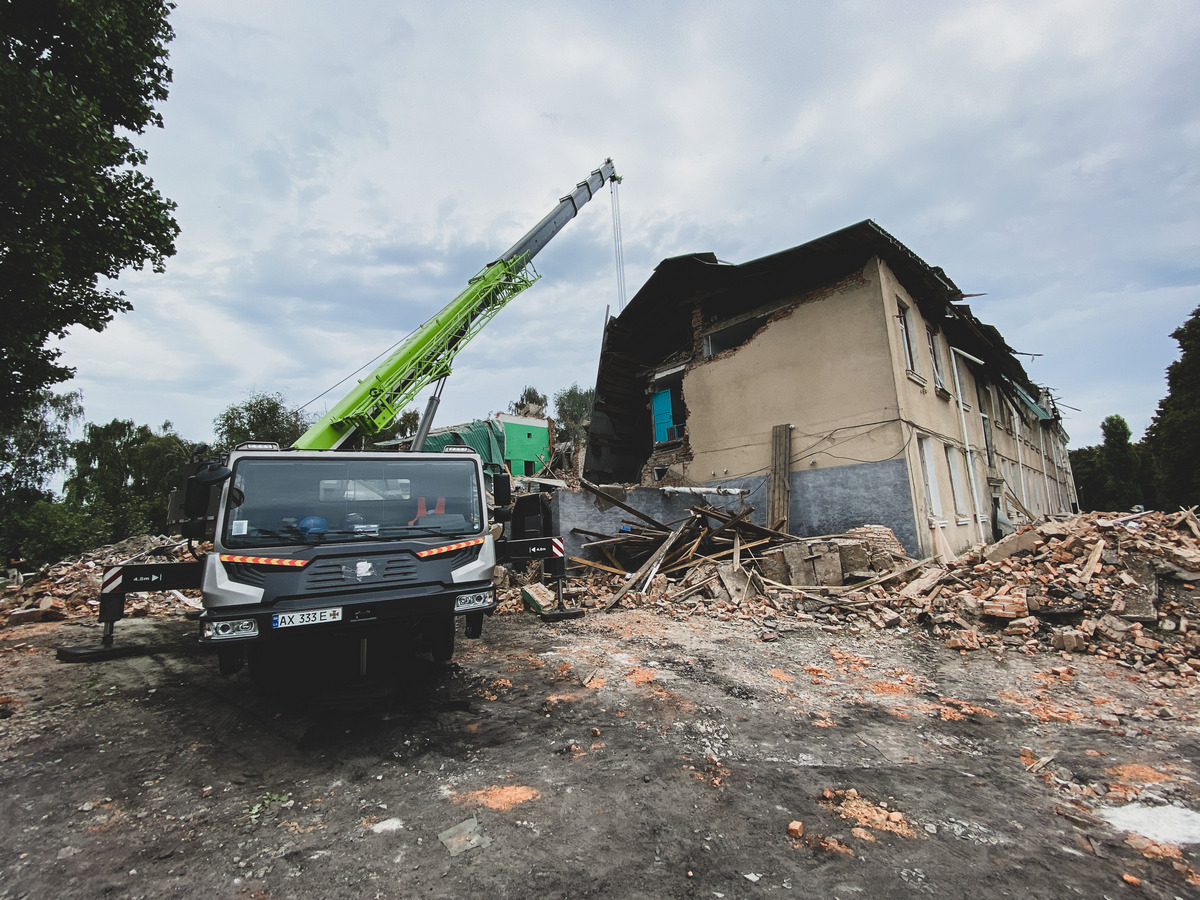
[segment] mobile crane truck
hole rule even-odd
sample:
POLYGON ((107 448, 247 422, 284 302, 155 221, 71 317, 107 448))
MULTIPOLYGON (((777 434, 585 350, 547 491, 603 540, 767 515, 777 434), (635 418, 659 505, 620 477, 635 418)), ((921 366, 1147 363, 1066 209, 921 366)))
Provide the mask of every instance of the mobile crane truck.
POLYGON ((514 245, 472 278, 464 291, 416 330, 289 449, 255 441, 238 446, 224 460, 195 463, 172 499, 172 523, 184 538, 212 540, 213 549, 194 562, 114 565, 104 573, 99 610, 103 631, 100 647, 60 648, 58 658, 70 661, 126 655, 113 639, 115 622, 123 618, 125 593, 199 587, 203 608, 198 617, 201 643, 216 647, 221 673, 238 672, 248 654, 253 669, 290 645, 311 647, 349 635, 358 639, 360 673, 366 674, 369 640, 393 641, 417 635, 436 661, 448 661, 453 654, 457 617, 463 617, 466 637, 480 637, 484 617, 497 606, 492 574, 498 559, 562 559, 562 540, 551 536, 497 541, 512 513, 508 473, 491 475, 491 507, 482 462, 474 452, 420 453, 454 356, 505 304, 539 278, 530 261, 605 183, 618 180, 610 158, 514 245), (388 427, 418 392, 437 381, 409 452, 338 450, 352 435, 374 435, 388 427))

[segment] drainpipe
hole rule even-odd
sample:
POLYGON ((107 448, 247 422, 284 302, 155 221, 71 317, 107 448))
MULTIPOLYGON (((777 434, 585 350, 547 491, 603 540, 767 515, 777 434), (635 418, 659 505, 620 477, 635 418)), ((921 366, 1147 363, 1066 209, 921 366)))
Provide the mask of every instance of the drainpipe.
MULTIPOLYGON (((984 531, 978 497, 976 477, 972 454, 968 438, 964 403, 957 362, 952 359, 952 364, 956 394, 960 416, 960 421, 967 465, 973 512, 981 543, 986 545, 988 541, 984 531)), ((948 344, 953 355, 957 354, 967 360, 975 363, 981 367, 985 365, 982 361, 948 344)))

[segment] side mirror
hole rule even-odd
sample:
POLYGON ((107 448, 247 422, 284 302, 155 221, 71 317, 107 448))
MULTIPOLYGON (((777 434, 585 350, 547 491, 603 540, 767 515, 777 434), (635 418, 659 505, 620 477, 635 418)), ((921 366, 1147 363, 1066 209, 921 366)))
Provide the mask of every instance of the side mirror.
POLYGON ((511 479, 508 473, 501 473, 493 475, 493 488, 492 493, 496 507, 509 507, 512 501, 512 488, 511 479))
POLYGON ((190 519, 202 519, 208 515, 212 489, 230 477, 232 473, 228 467, 215 463, 208 463, 187 479, 184 500, 184 515, 190 519))
POLYGON ((492 510, 491 521, 503 524, 511 521, 513 517, 513 510, 509 507, 500 507, 492 510))

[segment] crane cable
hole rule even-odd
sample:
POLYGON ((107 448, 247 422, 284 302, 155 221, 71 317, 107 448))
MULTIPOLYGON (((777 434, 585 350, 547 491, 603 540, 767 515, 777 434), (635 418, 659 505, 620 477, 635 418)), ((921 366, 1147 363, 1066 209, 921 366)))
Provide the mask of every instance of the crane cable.
POLYGON ((626 289, 622 237, 621 233, 620 212, 618 185, 621 179, 615 176, 609 180, 613 215, 613 228, 618 304, 618 312, 622 311, 626 302, 626 289))

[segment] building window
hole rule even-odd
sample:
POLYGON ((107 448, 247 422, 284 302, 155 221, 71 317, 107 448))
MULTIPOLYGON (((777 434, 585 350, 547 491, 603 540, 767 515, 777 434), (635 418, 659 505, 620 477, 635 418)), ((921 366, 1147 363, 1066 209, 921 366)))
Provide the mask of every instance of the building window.
POLYGON ((917 373, 914 348, 912 339, 909 307, 897 297, 899 312, 898 316, 900 327, 906 367, 909 372, 917 373))
POLYGON ((944 447, 950 478, 954 508, 957 516, 961 518, 968 515, 965 484, 963 476, 963 468, 959 457, 960 451, 952 445, 946 443, 944 447))
POLYGON ((931 437, 919 436, 918 445, 926 498, 927 514, 938 519, 942 516, 942 511, 931 437))
POLYGON ((972 407, 968 399, 968 382, 965 376, 969 369, 965 366, 964 362, 955 355, 952 350, 950 356, 951 363, 955 368, 959 381, 960 400, 964 409, 970 411, 972 407))
POLYGON ((939 390, 944 392, 946 391, 938 349, 937 340, 937 336, 932 328, 927 328, 927 333, 928 345, 931 361, 935 387, 939 390))

